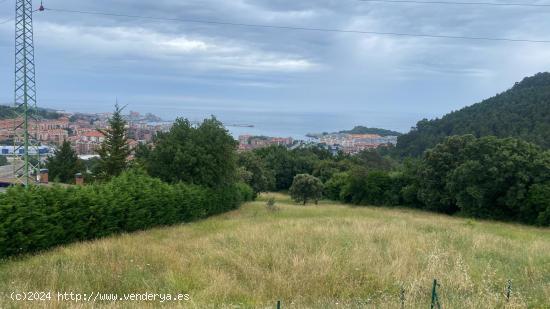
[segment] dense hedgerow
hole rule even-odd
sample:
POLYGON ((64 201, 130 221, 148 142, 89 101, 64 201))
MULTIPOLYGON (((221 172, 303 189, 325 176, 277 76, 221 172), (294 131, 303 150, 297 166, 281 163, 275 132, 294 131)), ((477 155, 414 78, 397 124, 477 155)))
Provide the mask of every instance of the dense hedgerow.
POLYGON ((0 196, 0 258, 21 254, 35 252, 63 244, 102 237, 118 233, 142 230, 157 226, 161 226, 196 220, 235 209, 243 202, 252 199, 254 194, 251 188, 243 184, 237 184, 217 189, 213 189, 180 183, 172 185, 150 177, 140 172, 129 171, 107 183, 82 187, 33 187, 28 190, 21 188, 12 188, 0 196))

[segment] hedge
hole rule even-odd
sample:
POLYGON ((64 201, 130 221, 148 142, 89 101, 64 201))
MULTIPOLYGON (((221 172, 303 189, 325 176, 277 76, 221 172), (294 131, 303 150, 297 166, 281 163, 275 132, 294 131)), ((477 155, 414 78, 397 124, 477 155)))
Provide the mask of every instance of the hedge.
POLYGON ((253 199, 253 190, 245 184, 236 184, 217 189, 212 189, 183 183, 171 185, 137 172, 128 172, 106 183, 81 187, 33 187, 28 190, 18 187, 11 188, 4 194, 0 194, 0 258, 40 251, 60 245, 80 241, 94 239, 124 232, 130 232, 196 220, 235 209, 243 202, 253 199))

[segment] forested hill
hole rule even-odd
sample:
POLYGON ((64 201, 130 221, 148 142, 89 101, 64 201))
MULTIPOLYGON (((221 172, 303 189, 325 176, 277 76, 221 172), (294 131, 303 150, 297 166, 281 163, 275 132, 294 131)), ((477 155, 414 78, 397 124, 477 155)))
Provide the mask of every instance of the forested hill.
POLYGON ((396 152, 402 156, 419 156, 427 149, 432 147, 448 136, 455 135, 472 134, 478 137, 492 135, 499 137, 516 137, 535 143, 546 148, 550 148, 550 73, 539 73, 534 76, 525 78, 510 89, 489 99, 446 115, 440 119, 430 120, 425 119, 417 123, 416 127, 408 133, 399 137, 396 152))
MULTIPOLYGON (((17 117, 17 114, 15 108, 11 106, 5 105, 0 105, 0 119, 7 119, 17 117)), ((38 108, 38 113, 41 118, 48 119, 56 119, 60 117, 61 115, 54 111, 49 109, 38 108)))
POLYGON ((338 133, 357 134, 377 134, 381 136, 398 136, 402 134, 402 133, 394 131, 384 129, 376 128, 370 128, 362 126, 357 126, 352 129, 352 130, 341 131, 338 133))

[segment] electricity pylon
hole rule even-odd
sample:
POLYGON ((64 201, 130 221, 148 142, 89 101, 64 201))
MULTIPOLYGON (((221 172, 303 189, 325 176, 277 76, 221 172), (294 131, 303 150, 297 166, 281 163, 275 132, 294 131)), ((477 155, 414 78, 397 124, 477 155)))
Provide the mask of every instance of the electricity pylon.
POLYGON ((38 124, 36 104, 36 89, 33 33, 33 11, 32 0, 16 0, 15 41, 15 99, 14 104, 16 115, 14 122, 14 132, 13 136, 14 148, 13 156, 14 176, 17 182, 22 184, 27 187, 33 182, 32 177, 33 172, 38 174, 40 162, 37 136, 38 130, 38 124))

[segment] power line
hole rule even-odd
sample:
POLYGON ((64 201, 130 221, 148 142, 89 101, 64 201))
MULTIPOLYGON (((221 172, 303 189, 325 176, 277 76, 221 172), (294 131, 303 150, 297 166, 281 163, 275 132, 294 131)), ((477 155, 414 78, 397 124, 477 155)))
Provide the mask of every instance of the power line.
POLYGON ((0 25, 4 24, 13 20, 15 19, 12 17, 10 18, 9 18, 3 21, 0 21, 0 25))
POLYGON ((91 15, 132 18, 144 19, 175 22, 220 25, 239 27, 290 30, 301 31, 327 32, 336 33, 365 34, 409 37, 435 38, 469 40, 488 41, 521 42, 532 43, 550 43, 550 40, 525 39, 515 38, 505 38, 478 36, 445 35, 431 34, 425 34, 398 32, 386 32, 372 31, 352 30, 308 27, 286 26, 275 25, 255 24, 230 22, 207 20, 172 18, 157 17, 125 14, 105 12, 99 12, 50 8, 46 8, 46 11, 91 15))
MULTIPOLYGON (((7 20, 0 21, 0 25, 4 24, 14 19, 12 16, 11 18, 5 19, 7 20)), ((9 0, 0 0, 0 4, 2 4, 8 1, 9 0)))
POLYGON ((507 6, 522 7, 550 7, 550 4, 540 4, 518 3, 507 3, 485 2, 470 2, 448 1, 432 1, 410 0, 358 0, 356 1, 367 2, 404 4, 424 4, 428 5, 432 4, 439 5, 470 5, 475 6, 473 5, 484 6, 496 6, 503 7, 507 6))
MULTIPOLYGON (((16 17, 11 17, 3 21, 0 21, 0 25, 1 25, 14 20, 15 18, 16 17)), ((39 9, 36 9, 32 11, 34 13, 39 11, 39 9)))

